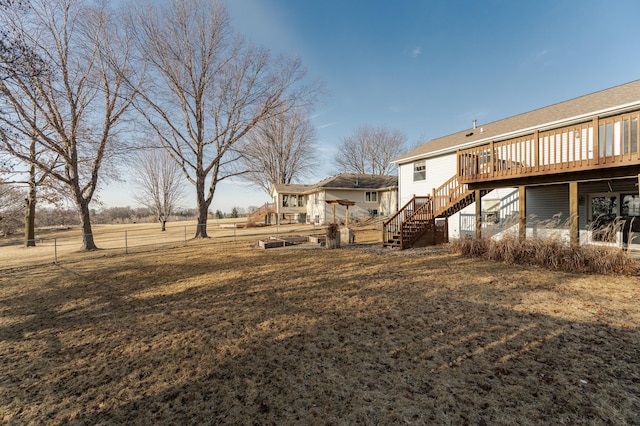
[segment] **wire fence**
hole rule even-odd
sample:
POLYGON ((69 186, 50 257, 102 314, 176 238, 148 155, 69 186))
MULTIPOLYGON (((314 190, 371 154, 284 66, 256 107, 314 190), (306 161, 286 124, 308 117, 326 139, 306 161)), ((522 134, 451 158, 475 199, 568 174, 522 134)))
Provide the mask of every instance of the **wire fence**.
POLYGON ((81 251, 83 233, 71 229, 55 230, 41 235, 37 234, 33 242, 35 246, 27 247, 27 241, 0 242, 0 269, 17 268, 50 263, 59 263, 104 256, 110 254, 127 254, 146 251, 170 249, 178 247, 223 242, 247 243, 272 236, 320 232, 320 228, 312 224, 279 225, 266 227, 244 227, 244 223, 234 223, 209 224, 206 229, 208 238, 194 238, 199 224, 167 225, 163 232, 158 224, 142 224, 129 227, 95 226, 92 235, 98 250, 92 251, 81 251))

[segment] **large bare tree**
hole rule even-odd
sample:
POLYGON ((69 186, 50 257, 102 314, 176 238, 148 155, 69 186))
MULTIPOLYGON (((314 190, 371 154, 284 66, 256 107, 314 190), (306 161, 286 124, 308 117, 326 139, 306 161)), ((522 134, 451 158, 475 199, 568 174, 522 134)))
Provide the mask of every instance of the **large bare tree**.
POLYGON ((315 148, 314 143, 317 138, 316 131, 304 109, 299 108, 285 110, 280 114, 269 117, 256 125, 246 136, 238 146, 238 150, 241 154, 243 169, 248 172, 242 177, 270 194, 272 184, 289 184, 294 180, 309 175, 311 169, 315 162, 315 148))
POLYGON ((392 160, 398 157, 403 153, 407 137, 402 131, 393 129, 383 126, 372 126, 366 125, 356 129, 353 135, 343 138, 334 157, 334 161, 340 172, 381 175, 390 174, 393 170, 392 160))
POLYGON ((195 237, 207 237, 208 210, 219 182, 242 173, 237 166, 238 153, 231 148, 259 122, 281 111, 284 105, 292 107, 311 96, 314 88, 301 84, 305 73, 299 60, 281 57, 274 59, 266 49, 247 43, 232 30, 225 8, 215 0, 169 0, 165 5, 148 4, 138 7, 134 12, 131 27, 135 29, 141 57, 146 71, 146 84, 139 96, 138 110, 157 135, 162 145, 179 165, 186 178, 195 188, 198 213, 198 225, 195 237))
POLYGON ((161 148, 142 150, 137 157, 134 167, 134 173, 136 182, 135 199, 142 205, 150 210, 161 224, 161 230, 165 232, 167 220, 176 208, 183 195, 183 180, 179 165, 161 148))
POLYGON ((134 92, 129 85, 123 85, 123 79, 131 74, 129 66, 130 54, 126 38, 119 32, 113 15, 103 6, 94 6, 82 0, 31 0, 28 11, 19 15, 7 13, 0 19, 19 29, 25 43, 39 60, 22 63, 20 68, 12 67, 10 63, 2 63, 7 77, 0 81, 0 95, 5 101, 6 107, 0 117, 0 124, 5 130, 2 142, 5 150, 16 158, 39 169, 64 186, 79 212, 83 235, 82 249, 89 250, 96 249, 91 226, 89 207, 103 174, 101 168, 107 160, 117 141, 116 127, 131 104, 134 92), (32 145, 35 139, 38 151, 46 154, 34 157, 32 145), (42 63, 46 64, 46 72, 38 72, 42 63))

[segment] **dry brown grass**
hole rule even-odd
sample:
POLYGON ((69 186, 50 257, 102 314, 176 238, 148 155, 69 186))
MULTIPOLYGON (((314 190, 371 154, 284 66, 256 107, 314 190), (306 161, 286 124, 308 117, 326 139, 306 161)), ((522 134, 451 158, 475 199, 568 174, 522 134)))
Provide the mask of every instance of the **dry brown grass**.
POLYGON ((582 272, 606 274, 638 275, 640 271, 640 263, 618 247, 591 245, 582 245, 573 247, 554 238, 528 238, 520 241, 516 236, 508 235, 500 239, 496 240, 488 238, 478 239, 458 239, 452 243, 452 250, 456 253, 471 257, 477 257, 512 264, 520 264, 535 265, 556 271, 582 272))
MULTIPOLYGON (((637 278, 571 274, 460 257, 441 250, 412 250, 383 254, 372 246, 340 250, 251 249, 249 240, 241 243, 215 242, 165 251, 103 257, 70 263, 0 273, 0 422, 7 424, 458 424, 640 424, 640 287, 637 278)), ((375 241, 380 231, 358 232, 358 242, 375 241)))

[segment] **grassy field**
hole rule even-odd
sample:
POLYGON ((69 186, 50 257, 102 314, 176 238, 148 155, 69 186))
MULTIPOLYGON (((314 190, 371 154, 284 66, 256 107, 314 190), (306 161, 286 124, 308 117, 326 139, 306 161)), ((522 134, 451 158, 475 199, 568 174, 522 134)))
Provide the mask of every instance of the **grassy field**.
MULTIPOLYGON (((95 242, 99 250, 91 252, 79 252, 81 245, 81 231, 80 226, 38 229, 36 233, 36 247, 24 247, 24 239, 20 234, 10 238, 0 239, 0 269, 15 268, 58 262, 63 263, 80 259, 85 259, 155 250, 159 250, 203 243, 201 239, 193 239, 196 229, 196 221, 169 222, 165 231, 161 231, 160 224, 152 223, 109 225, 96 224, 92 227, 95 242)), ((306 235, 324 231, 312 225, 298 224, 285 224, 278 227, 257 227, 243 228, 246 219, 210 219, 207 228, 209 237, 216 242, 224 242, 265 238, 278 234, 302 233, 306 235)))
POLYGON ((128 254, 105 250, 99 256, 55 265, 6 269, 0 272, 0 419, 3 424, 245 424, 253 425, 430 424, 517 425, 560 424, 640 424, 640 284, 638 278, 560 273, 459 257, 442 248, 398 252, 381 250, 376 244, 380 231, 357 231, 358 247, 331 250, 302 247, 254 250, 255 237, 211 240, 169 249, 128 254))

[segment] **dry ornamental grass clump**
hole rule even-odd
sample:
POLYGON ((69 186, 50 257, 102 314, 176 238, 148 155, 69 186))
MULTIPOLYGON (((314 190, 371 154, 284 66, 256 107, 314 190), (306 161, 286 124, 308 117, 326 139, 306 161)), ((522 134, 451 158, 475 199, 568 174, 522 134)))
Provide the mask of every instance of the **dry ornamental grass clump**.
POLYGON ((606 274, 633 275, 640 273, 640 263, 632 258, 629 254, 616 247, 585 245, 573 247, 554 238, 529 238, 521 240, 513 236, 506 236, 500 239, 494 240, 489 238, 475 239, 461 239, 454 241, 451 245, 453 251, 464 256, 485 258, 490 260, 504 262, 510 264, 524 264, 541 266, 551 270, 559 270, 571 272, 582 272, 606 274))

